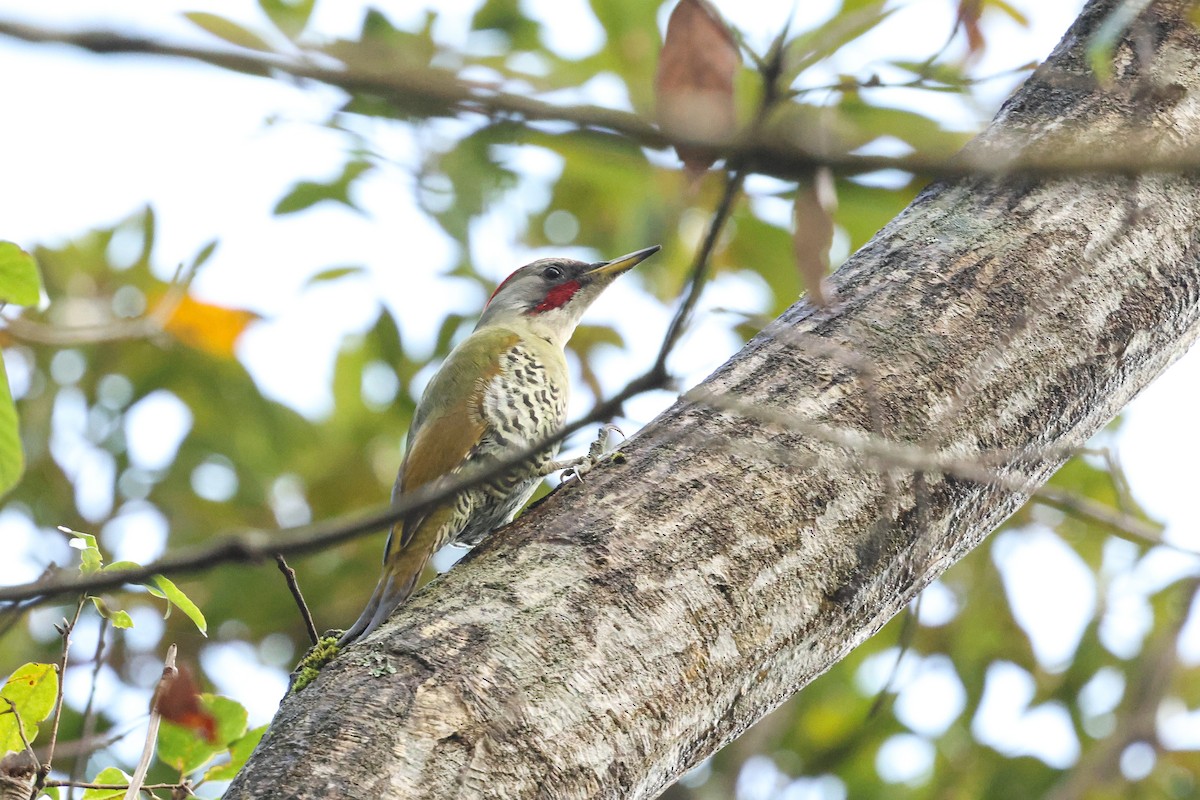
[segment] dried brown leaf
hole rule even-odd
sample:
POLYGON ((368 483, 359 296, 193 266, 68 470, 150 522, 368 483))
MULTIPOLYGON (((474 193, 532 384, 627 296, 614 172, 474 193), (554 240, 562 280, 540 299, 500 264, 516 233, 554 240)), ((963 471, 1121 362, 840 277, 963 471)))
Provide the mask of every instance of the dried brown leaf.
POLYGON ((815 172, 811 181, 798 187, 794 208, 794 226, 793 245, 798 271, 812 303, 819 307, 825 307, 829 302, 824 280, 829 268, 829 253, 834 231, 833 215, 837 205, 836 191, 832 174, 828 168, 822 167, 815 172))
POLYGON ((961 28, 967 40, 968 56, 972 58, 982 54, 987 45, 980 26, 980 20, 983 8, 983 0, 959 0, 957 10, 956 25, 961 28))
MULTIPOLYGON (((735 74, 740 62, 740 53, 732 33, 708 0, 680 0, 670 17, 655 79, 658 122, 667 135, 685 138, 721 140, 731 137, 736 128, 736 111, 733 91, 735 74)), ((676 151, 689 173, 699 176, 717 159, 711 148, 679 146, 676 151)))
POLYGON ((163 718, 178 725, 189 728, 201 735, 209 742, 216 742, 217 719, 201 705, 198 686, 189 669, 184 665, 180 664, 174 677, 169 679, 164 678, 157 701, 157 709, 163 718))

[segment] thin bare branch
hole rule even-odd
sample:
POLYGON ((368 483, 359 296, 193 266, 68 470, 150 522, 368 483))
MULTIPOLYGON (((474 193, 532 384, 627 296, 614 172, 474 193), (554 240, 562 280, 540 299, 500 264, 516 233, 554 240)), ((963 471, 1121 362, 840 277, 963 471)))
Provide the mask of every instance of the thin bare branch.
POLYGON ((16 339, 34 344, 58 347, 67 347, 117 341, 151 338, 162 333, 162 327, 147 318, 73 327, 65 327, 20 317, 4 319, 3 331, 16 339))
POLYGON ((0 712, 1 713, 10 713, 14 716, 16 723, 16 729, 26 752, 36 765, 37 759, 30 742, 25 733, 23 723, 15 702, 11 698, 0 696, 0 700, 4 701, 8 707, 7 711, 0 712))
POLYGON ((296 603, 306 627, 311 643, 316 646, 320 638, 311 613, 305 601, 297 581, 296 572, 287 563, 283 555, 276 553, 275 559, 280 571, 284 576, 288 587, 296 603))
MULTIPOLYGON (((85 789, 110 790, 117 791, 129 789, 129 784, 120 784, 98 783, 69 780, 46 780, 45 787, 65 787, 85 789)), ((156 784, 144 784, 140 787, 143 791, 162 790, 176 790, 182 788, 186 788, 184 784, 176 783, 160 783, 156 784)))
POLYGON ((988 466, 988 462, 1003 463, 1012 453, 991 452, 972 458, 960 454, 929 450, 921 446, 885 440, 861 430, 832 426, 799 418, 794 414, 748 403, 727 395, 720 395, 707 390, 695 389, 685 395, 685 399, 720 410, 733 413, 803 434, 846 451, 854 456, 854 462, 870 470, 881 465, 950 475, 1016 492, 1032 495, 1037 489, 1036 481, 1023 475, 1003 475, 988 466))
MULTIPOLYGON (((93 663, 88 695, 83 712, 80 739, 84 741, 90 740, 94 736, 96 717, 94 703, 99 680, 99 673, 105 661, 106 652, 105 647, 109 623, 107 618, 101 617, 100 626, 93 663)), ((74 800, 74 784, 79 782, 87 764, 87 754, 75 754, 70 775, 71 787, 68 791, 67 800, 74 800)))
POLYGON ((712 256, 721 231, 731 215, 733 206, 744 180, 745 172, 736 168, 732 173, 727 173, 725 187, 720 201, 709 224, 702 244, 694 259, 688 281, 688 291, 671 320, 651 372, 666 375, 666 361, 682 335, 704 288, 712 256))
POLYGON ((1112 508, 1083 495, 1066 491, 1052 486, 1044 486, 1036 493, 1035 498, 1038 502, 1103 526, 1122 538, 1131 539, 1140 544, 1162 545, 1188 552, 1194 552, 1174 545, 1164 540, 1161 525, 1148 521, 1127 512, 1112 508))
MULTIPOLYGON (((134 319, 112 319, 98 324, 71 326, 56 325, 20 316, 3 319, 3 331, 16 339, 35 344, 59 347, 66 347, 136 339, 155 339, 166 334, 166 327, 183 301, 200 265, 195 261, 189 264, 180 264, 159 301, 143 315, 134 319)), ((111 308, 111 302, 98 299, 97 304, 104 310, 111 308)))
POLYGON ((45 780, 51 769, 58 737, 63 707, 63 696, 71 639, 83 608, 87 600, 86 595, 81 595, 77 602, 75 611, 71 620, 65 623, 60 632, 62 639, 62 653, 58 668, 58 678, 55 702, 53 723, 49 733, 49 739, 45 760, 39 769, 38 778, 39 785, 45 780))
POLYGON ((125 794, 125 800, 136 800, 140 791, 154 754, 161 717, 159 706, 162 695, 168 684, 178 676, 178 670, 175 663, 177 652, 177 645, 173 643, 168 648, 161 677, 151 701, 150 717, 143 751, 125 794))

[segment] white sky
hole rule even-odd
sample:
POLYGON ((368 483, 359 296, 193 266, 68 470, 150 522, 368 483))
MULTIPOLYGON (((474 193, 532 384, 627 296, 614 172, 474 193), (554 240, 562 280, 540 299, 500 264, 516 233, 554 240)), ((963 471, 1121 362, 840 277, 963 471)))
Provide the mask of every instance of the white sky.
MULTIPOLYGON (((370 218, 327 205, 279 219, 270 210, 297 177, 329 178, 342 162, 344 139, 313 124, 338 101, 338 93, 237 76, 189 63, 133 57, 91 57, 66 48, 26 45, 0 39, 0 107, 20 110, 6 121, 0 156, 0 237, 26 245, 58 242, 119 220, 150 202, 159 218, 158 258, 164 275, 214 237, 222 244, 196 284, 196 293, 217 303, 255 308, 269 318, 245 335, 240 353, 265 391, 312 415, 328 409, 331 362, 343 334, 366 327, 380 299, 394 309, 407 340, 429 348, 435 322, 450 308, 472 314, 484 301, 480 291, 438 279, 458 247, 414 209, 408 165, 416 155, 407 134, 385 123, 363 123, 396 164, 373 175, 357 196, 370 218), (305 289, 307 278, 330 266, 364 264, 363 277, 305 289)), ((1192 353, 1130 405, 1118 446, 1136 497, 1168 524, 1170 540, 1200 550, 1194 495, 1200 436, 1192 399, 1200 394, 1200 357, 1192 353)), ((1048 668, 1070 657, 1081 620, 1097 602, 1095 585, 1056 538, 1036 530, 1010 532, 997 552, 1012 604, 1048 668)), ((99 8, 92 0, 11 0, 3 17, 72 28, 95 25, 212 43, 177 15, 184 10, 206 10, 263 27, 253 2, 128 2, 99 8)), ((976 733, 1000 749, 1031 747, 1055 764, 1071 761, 1073 736, 1058 729, 1054 709, 1022 711, 1028 676, 1016 665, 999 665, 989 681, 985 704, 1008 698, 975 724, 976 733)), ((626 282, 607 292, 588 319, 616 324, 633 350, 596 365, 612 390, 651 359, 670 313, 626 282)), ((980 69, 985 74, 1045 57, 1077 12, 1080 2, 1041 3, 1020 1, 1033 24, 1028 32, 1000 21, 980 69)), ((919 0, 904 5, 889 27, 840 60, 838 68, 855 70, 863 52, 924 57, 944 43, 949 0, 919 0)), ((280 689, 280 674, 231 644, 205 654, 206 663, 241 664, 239 684, 220 688, 250 706, 253 721, 270 718, 280 689)), ((600 46, 603 38, 580 0, 528 0, 524 6, 549 21, 550 39, 565 53, 578 56, 600 46)), ((724 361, 736 347, 723 318, 703 315, 672 364, 689 386, 724 361)), ((1115 648, 1141 640, 1145 594, 1159 577, 1196 569, 1196 561, 1166 551, 1141 585, 1124 587, 1109 627, 1115 648)), ((501 210, 479 224, 470 243, 475 260, 498 280, 530 256, 501 210)), ((897 703, 916 735, 896 741, 880 769, 924 763, 920 733, 932 734, 959 713, 952 704, 897 703)), ((771 38, 794 3, 714 1, 760 47, 771 38)), ((321 0, 314 26, 327 35, 355 33, 363 3, 321 0)), ((761 289, 753 282, 724 277, 706 291, 704 306, 752 307, 761 289)), ((957 695, 943 663, 912 665, 910 698, 957 695)), ((446 14, 438 33, 445 42, 461 42, 475 0, 438 3, 446 14)), ((626 433, 647 421, 673 398, 662 392, 630 403, 626 433)), ((917 100, 962 128, 972 123, 959 102, 924 93, 917 100)), ((538 154, 517 154, 518 164, 545 180, 554 178, 560 165, 538 154)), ((833 11, 831 0, 818 0, 797 12, 799 30, 833 11)), ((419 3, 376 3, 399 22, 422 12, 419 3)), ((1012 89, 1012 81, 997 81, 987 87, 983 103, 993 107, 1012 89)), ((32 537, 10 518, 0 517, 6 535, 32 537)), ((1192 629, 1187 652, 1200 653, 1200 624, 1192 629)), ((1183 739, 1198 727, 1175 715, 1183 739)), ((579 392, 573 412, 584 412, 591 400, 579 392)), ((914 779, 900 769, 897 782, 914 779)))

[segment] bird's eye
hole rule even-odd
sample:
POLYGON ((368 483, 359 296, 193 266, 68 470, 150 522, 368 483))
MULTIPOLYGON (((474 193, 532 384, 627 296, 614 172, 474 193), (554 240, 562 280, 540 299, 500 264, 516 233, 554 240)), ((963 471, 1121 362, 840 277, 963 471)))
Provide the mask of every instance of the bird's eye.
POLYGON ((542 274, 545 279, 550 280, 557 280, 563 277, 564 272, 560 267, 551 265, 545 268, 542 274))

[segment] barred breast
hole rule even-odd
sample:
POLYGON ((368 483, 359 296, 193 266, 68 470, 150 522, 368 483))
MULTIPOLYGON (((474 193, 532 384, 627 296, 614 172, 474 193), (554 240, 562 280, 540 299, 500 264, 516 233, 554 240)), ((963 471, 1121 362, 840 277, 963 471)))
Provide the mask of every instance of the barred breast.
MULTIPOLYGON (((499 372, 482 388, 480 410, 489 430, 471 460, 481 464, 509 458, 557 432, 564 424, 567 408, 566 361, 561 351, 551 345, 521 340, 502 354, 499 372)), ((456 497, 455 518, 470 520, 454 541, 459 544, 475 545, 494 529, 503 525, 528 501, 558 451, 555 445, 529 459, 527 463, 507 475, 492 479, 456 497)))

